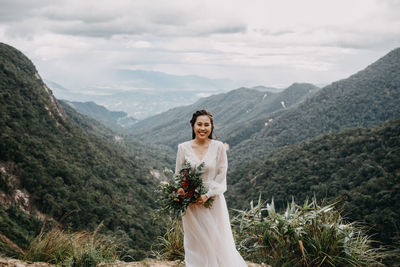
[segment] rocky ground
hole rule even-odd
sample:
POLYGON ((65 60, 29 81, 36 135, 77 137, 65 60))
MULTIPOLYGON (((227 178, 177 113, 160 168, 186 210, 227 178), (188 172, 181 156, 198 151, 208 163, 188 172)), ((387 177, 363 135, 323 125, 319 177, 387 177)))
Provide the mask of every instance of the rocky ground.
MULTIPOLYGON (((164 261, 153 259, 146 259, 139 262, 127 262, 103 263, 98 265, 98 267, 185 267, 184 263, 177 261, 164 261)), ((6 258, 0 258, 0 267, 40 267, 45 267, 56 266, 51 264, 39 262, 26 262, 14 259, 6 258)), ((263 265, 247 262, 249 267, 267 267, 267 265, 263 265)))
POLYGON ((43 267, 54 266, 54 265, 46 263, 38 262, 26 262, 14 259, 6 258, 0 258, 0 267, 6 266, 9 267, 43 267))

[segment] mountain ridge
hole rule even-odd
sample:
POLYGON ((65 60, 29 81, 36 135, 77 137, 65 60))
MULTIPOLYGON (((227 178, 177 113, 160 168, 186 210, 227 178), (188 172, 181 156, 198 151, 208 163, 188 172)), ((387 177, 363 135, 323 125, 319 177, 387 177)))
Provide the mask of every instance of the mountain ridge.
POLYGON ((126 128, 130 128, 133 124, 137 123, 138 120, 130 116, 124 111, 110 111, 105 106, 99 105, 92 101, 84 102, 73 101, 63 100, 70 105, 80 113, 88 116, 97 120, 101 122, 110 128, 116 130, 122 131, 126 128))
MULTIPOLYGON (((159 234, 160 224, 149 217, 140 218, 138 214, 151 214, 156 206, 151 194, 157 183, 150 172, 151 168, 148 163, 130 151, 123 151, 104 139, 79 127, 67 114, 40 78, 32 62, 19 51, 10 46, 0 42, 0 200, 19 199, 15 202, 0 201, 0 225, 3 233, 22 249, 26 248, 30 240, 40 232, 40 228, 46 221, 54 223, 64 217, 62 225, 72 230, 94 230, 100 223, 104 226, 101 231, 108 234, 118 232, 125 245, 121 249, 124 255, 139 259, 146 254, 154 237, 159 234)), ((2 249, 2 240, 0 240, 0 249, 2 249)), ((69 112, 76 112, 71 108, 69 112)))
POLYGON ((191 129, 189 123, 190 118, 195 111, 199 109, 207 109, 211 111, 215 119, 215 134, 222 140, 228 139, 229 133, 233 131, 237 128, 236 123, 247 123, 255 117, 254 113, 260 114, 265 113, 263 119, 267 119, 268 114, 287 108, 280 103, 285 99, 290 99, 287 104, 288 107, 295 105, 298 101, 302 101, 319 89, 311 84, 304 84, 296 83, 279 93, 263 92, 253 89, 243 87, 232 90, 226 93, 222 93, 203 98, 191 105, 173 108, 168 111, 138 122, 133 127, 131 134, 145 140, 162 144, 168 145, 173 148, 179 143, 191 138, 191 129))
POLYGON ((240 162, 244 162, 265 155, 282 146, 291 145, 316 135, 338 130, 348 127, 369 126, 400 116, 400 48, 392 51, 374 63, 346 79, 335 82, 321 89, 314 95, 295 107, 284 112, 276 114, 270 118, 274 119, 265 127, 258 126, 260 130, 254 133, 232 149, 233 166, 240 162), (251 154, 245 153, 250 150, 251 154))

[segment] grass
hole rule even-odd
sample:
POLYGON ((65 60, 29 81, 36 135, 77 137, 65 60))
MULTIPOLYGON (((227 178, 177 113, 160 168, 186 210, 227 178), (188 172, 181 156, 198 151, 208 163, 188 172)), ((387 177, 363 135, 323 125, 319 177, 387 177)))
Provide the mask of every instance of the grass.
POLYGON ((73 267, 78 266, 95 266, 101 262, 113 262, 119 259, 119 255, 117 249, 117 244, 111 238, 97 233, 102 225, 100 224, 93 232, 83 231, 71 233, 63 230, 57 226, 53 227, 50 231, 46 232, 42 230, 38 236, 33 239, 26 250, 22 250, 20 247, 15 248, 15 244, 7 242, 10 247, 14 247, 14 250, 18 252, 19 257, 23 260, 34 262, 45 262, 63 266, 69 266, 73 267))
MULTIPOLYGON (((344 266, 383 266, 382 261, 387 256, 383 249, 375 248, 375 244, 366 233, 365 229, 360 223, 347 223, 342 217, 340 211, 336 210, 334 204, 320 206, 314 198, 311 202, 307 201, 301 206, 292 201, 283 212, 279 213, 275 210, 274 203, 263 203, 259 200, 257 205, 250 204, 250 209, 244 211, 236 210, 237 214, 231 221, 238 250, 245 259, 257 263, 265 263, 273 267, 344 266)), ((101 262, 113 262, 119 259, 118 244, 109 237, 98 234, 101 224, 92 232, 85 231, 70 233, 56 227, 46 233, 42 230, 40 234, 34 239, 26 250, 19 249, 20 258, 30 261, 42 261, 64 266, 95 266, 101 262)), ((166 224, 165 234, 157 239, 152 251, 153 256, 163 260, 184 260, 183 230, 182 221, 169 218, 166 224)), ((395 254, 388 257, 397 257, 398 249, 391 251, 395 254)), ((2 238, 11 247, 17 246, 2 238)))
POLYGON ((266 205, 259 202, 255 207, 252 202, 250 209, 245 211, 237 211, 238 215, 232 220, 236 240, 238 244, 238 249, 247 260, 259 263, 263 262, 273 266, 383 266, 380 262, 384 256, 382 250, 373 247, 373 242, 370 237, 366 235, 363 227, 356 223, 346 223, 341 216, 340 212, 335 209, 333 204, 320 207, 315 199, 310 202, 306 201, 303 206, 299 206, 293 201, 287 207, 286 211, 282 213, 276 213, 273 201, 266 205))
MULTIPOLYGON (((366 233, 364 227, 357 223, 346 223, 342 217, 340 211, 336 210, 334 204, 319 206, 314 198, 311 202, 306 201, 302 207, 294 202, 288 204, 286 211, 280 213, 276 212, 273 201, 269 203, 263 203, 259 200, 257 205, 250 204, 250 209, 244 211, 236 210, 237 214, 231 221, 238 250, 246 260, 257 263, 265 263, 273 267, 289 267, 364 266, 384 266, 381 262, 386 255, 382 249, 374 248, 374 243, 366 233)), ((153 253, 157 258, 165 260, 184 260, 183 231, 181 221, 170 219, 167 224, 165 235, 157 239, 158 244, 154 248, 153 253)))
POLYGON ((174 219, 170 217, 165 225, 167 225, 165 233, 163 236, 158 236, 157 243, 152 250, 152 253, 156 258, 164 260, 184 260, 184 248, 183 239, 184 237, 182 221, 180 220, 174 219))

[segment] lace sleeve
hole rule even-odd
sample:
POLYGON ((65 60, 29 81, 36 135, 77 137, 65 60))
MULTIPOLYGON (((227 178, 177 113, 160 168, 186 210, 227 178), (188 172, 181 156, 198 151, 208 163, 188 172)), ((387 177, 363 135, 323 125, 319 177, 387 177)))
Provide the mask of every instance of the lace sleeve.
POLYGON ((181 169, 182 169, 184 162, 184 152, 182 146, 182 144, 180 144, 179 143, 178 148, 176 159, 175 174, 178 174, 181 169))
POLYGON ((226 149, 224 144, 223 143, 219 143, 216 168, 217 168, 216 174, 215 178, 211 181, 209 189, 210 190, 206 193, 207 197, 211 197, 218 194, 223 194, 227 189, 227 185, 226 178, 228 163, 226 149))

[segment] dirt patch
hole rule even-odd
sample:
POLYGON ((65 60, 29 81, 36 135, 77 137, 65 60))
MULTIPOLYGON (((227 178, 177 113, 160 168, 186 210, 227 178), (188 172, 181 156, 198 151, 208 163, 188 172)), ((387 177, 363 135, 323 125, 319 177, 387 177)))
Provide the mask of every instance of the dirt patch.
MULTIPOLYGON (((125 262, 119 261, 112 263, 102 263, 97 266, 99 267, 185 267, 185 263, 178 261, 164 261, 153 259, 145 259, 138 262, 125 262)), ((19 260, 7 258, 0 258, 0 267, 55 267, 55 265, 41 262, 26 262, 19 260)), ((248 267, 268 267, 268 265, 263 265, 247 262, 248 267)))

